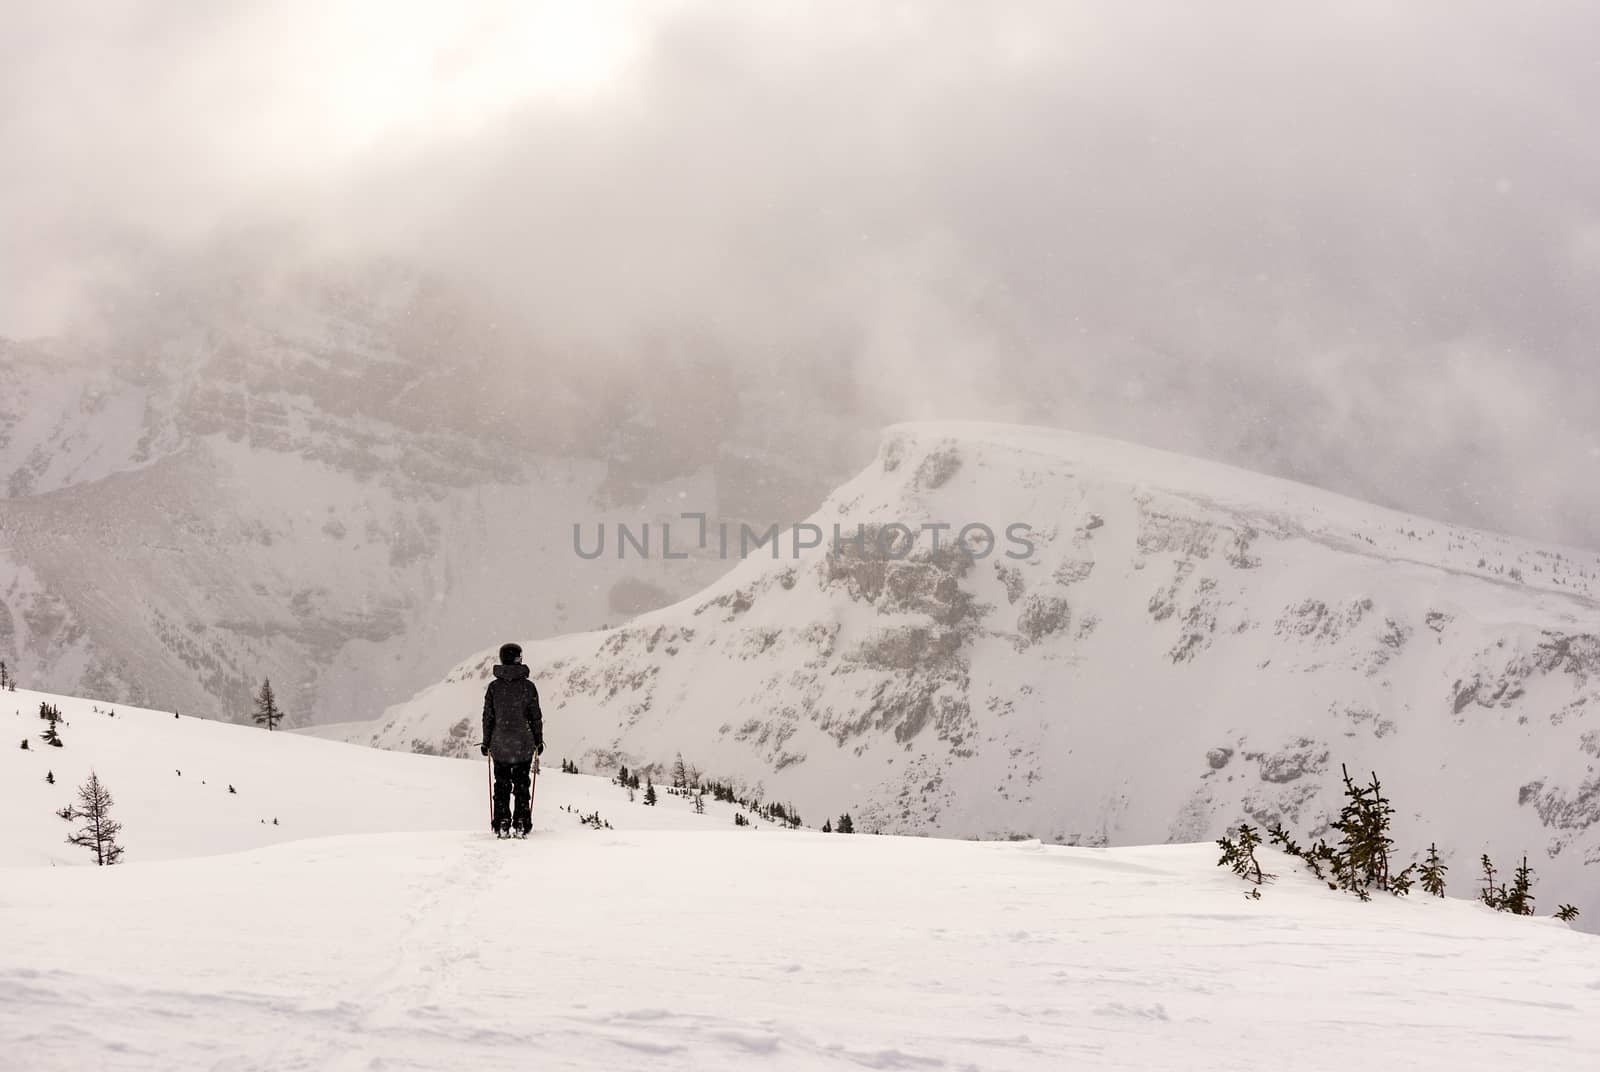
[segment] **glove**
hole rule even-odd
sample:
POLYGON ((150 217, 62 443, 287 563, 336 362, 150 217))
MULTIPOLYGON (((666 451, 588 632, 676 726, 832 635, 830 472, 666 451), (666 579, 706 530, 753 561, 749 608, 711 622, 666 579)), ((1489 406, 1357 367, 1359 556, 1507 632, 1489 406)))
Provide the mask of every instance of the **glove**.
POLYGON ((485 756, 488 756, 490 751, 490 747, 488 743, 484 743, 480 745, 480 753, 485 756))

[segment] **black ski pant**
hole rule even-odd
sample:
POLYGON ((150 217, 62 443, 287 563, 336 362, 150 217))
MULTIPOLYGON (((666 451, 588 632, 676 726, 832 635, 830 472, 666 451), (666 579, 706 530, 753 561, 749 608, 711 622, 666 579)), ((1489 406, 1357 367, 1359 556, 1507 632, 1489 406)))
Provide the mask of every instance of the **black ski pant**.
POLYGON ((524 831, 531 829, 530 794, 530 776, 532 761, 506 761, 495 759, 493 763, 494 775, 494 805, 493 824, 496 829, 510 825, 524 831))

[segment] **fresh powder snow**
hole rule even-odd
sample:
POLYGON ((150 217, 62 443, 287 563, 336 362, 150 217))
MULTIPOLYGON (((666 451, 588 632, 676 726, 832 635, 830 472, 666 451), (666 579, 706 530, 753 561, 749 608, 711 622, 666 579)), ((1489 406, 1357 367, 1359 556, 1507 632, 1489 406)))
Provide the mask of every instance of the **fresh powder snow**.
POLYGON ((1262 854, 1276 878, 1255 901, 1208 844, 1114 849, 835 834, 733 825, 733 808, 665 794, 650 808, 603 778, 558 773, 555 753, 537 783, 533 839, 498 842, 486 831, 487 777, 482 761, 410 755, 21 691, 4 695, 12 737, 0 762, 0 1067, 24 1069, 547 1069, 1347 1069, 1375 1059, 1389 1068, 1576 1069, 1600 1066, 1600 940, 1547 918, 1513 918, 1461 899, 1381 898, 1368 905, 1329 891, 1276 853, 1262 854), (115 796, 127 862, 95 869, 55 814, 92 767, 115 796), (39 743, 41 699, 62 708, 62 749, 39 743), (612 829, 580 823, 595 811, 612 829))

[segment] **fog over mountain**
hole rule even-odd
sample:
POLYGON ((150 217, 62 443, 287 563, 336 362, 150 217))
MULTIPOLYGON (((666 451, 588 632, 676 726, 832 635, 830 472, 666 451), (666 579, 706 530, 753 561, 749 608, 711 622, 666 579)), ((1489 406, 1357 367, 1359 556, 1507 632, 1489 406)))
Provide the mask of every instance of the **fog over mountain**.
MULTIPOLYGON (((871 457, 881 427, 897 420, 961 417, 1070 428, 1238 464, 1434 518, 1575 545, 1600 547, 1594 340, 1600 337, 1600 138, 1593 133, 1600 14, 1581 4, 1353 4, 1331 11, 1253 5, 711 3, 398 5, 370 2, 189 8, 71 2, 15 6, 0 44, 0 338, 9 531, 24 525, 23 500, 136 469, 213 433, 302 456, 308 441, 252 425, 273 391, 305 427, 338 428, 352 404, 414 452, 417 432, 471 441, 450 486, 553 460, 609 468, 561 506, 530 493, 526 512, 550 525, 637 503, 695 472, 707 478, 695 508, 776 521, 803 516, 871 457), (107 423, 78 419, 110 405, 144 431, 90 447, 107 423), (18 416, 23 397, 56 399, 61 419, 18 416)), ((656 578, 619 602, 627 613, 697 589, 705 569, 656 578)), ((595 626, 619 613, 608 575, 570 626, 595 626)), ((428 681, 476 644, 436 656, 428 681)))
POLYGON ((385 255, 495 289, 551 342, 597 341, 624 370, 649 377, 652 338, 783 375, 833 368, 870 420, 960 415, 1070 426, 1219 458, 1462 522, 1593 546, 1597 539, 1593 362, 1600 263, 1600 164, 1592 121, 1600 80, 1590 52, 1600 18, 1587 4, 1356 3, 1331 11, 1237 3, 1197 5, 715 4, 474 5, 468 12, 373 3, 187 8, 72 3, 17 6, 0 49, 0 135, 12 163, 0 180, 0 332, 29 337, 88 322, 84 298, 144 300, 152 262, 210 272, 213 258, 262 241, 290 259, 385 255))

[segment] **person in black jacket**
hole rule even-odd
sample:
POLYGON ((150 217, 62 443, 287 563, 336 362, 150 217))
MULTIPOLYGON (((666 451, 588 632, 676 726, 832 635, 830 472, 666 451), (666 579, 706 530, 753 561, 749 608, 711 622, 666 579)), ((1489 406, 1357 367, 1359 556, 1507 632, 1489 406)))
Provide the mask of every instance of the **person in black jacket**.
POLYGON ((482 754, 493 757, 494 783, 494 802, 492 827, 498 836, 525 836, 531 828, 530 776, 533 759, 544 751, 542 716, 537 689, 530 679, 528 668, 522 664, 522 649, 517 644, 506 644, 499 650, 500 664, 493 668, 494 680, 488 686, 484 700, 482 754))

